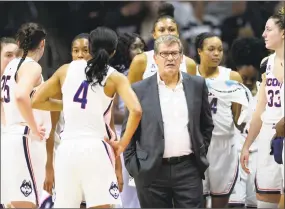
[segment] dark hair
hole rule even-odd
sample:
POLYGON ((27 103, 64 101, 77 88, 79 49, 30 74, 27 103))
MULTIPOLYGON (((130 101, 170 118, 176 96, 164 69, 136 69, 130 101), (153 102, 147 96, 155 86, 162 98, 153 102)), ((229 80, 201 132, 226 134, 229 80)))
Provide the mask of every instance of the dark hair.
POLYGON ((0 50, 2 50, 2 45, 7 44, 17 44, 15 39, 10 37, 2 37, 0 40, 0 50))
POLYGON ((277 24, 279 26, 280 30, 284 30, 285 29, 284 16, 284 7, 281 7, 277 12, 277 13, 271 16, 270 19, 274 19, 275 20, 275 24, 277 24))
POLYGON ((25 59, 29 51, 36 49, 39 45, 42 40, 45 39, 46 35, 45 29, 43 27, 36 23, 26 23, 21 26, 16 35, 16 39, 19 43, 19 48, 22 49, 23 49, 23 55, 18 65, 17 70, 15 75, 15 79, 16 81, 17 72, 25 59))
POLYGON ((144 45, 144 51, 148 50, 144 41, 138 34, 134 33, 122 33, 124 34, 119 34, 118 41, 118 43, 116 53, 112 58, 110 61, 110 65, 113 67, 118 71, 122 73, 124 72, 128 69, 130 65, 132 60, 131 59, 129 51, 130 51, 130 46, 135 42, 136 38, 139 38, 142 42, 144 45))
POLYGON ((247 38, 240 38, 235 40, 232 45, 230 52, 230 58, 228 58, 232 60, 233 68, 237 69, 245 65, 252 66, 259 71, 260 71, 260 64, 263 58, 267 56, 268 56, 268 50, 266 49, 264 40, 254 37, 249 37, 247 38))
POLYGON ((203 49, 204 40, 208 38, 217 37, 219 38, 219 36, 215 35, 217 34, 207 32, 201 33, 195 38, 195 48, 196 52, 195 59, 198 64, 200 64, 200 57, 198 51, 198 49, 203 49))
POLYGON ((116 50, 118 42, 118 39, 116 33, 112 30, 108 28, 104 27, 97 27, 95 30, 91 31, 89 39, 89 51, 92 57, 92 59, 87 62, 87 66, 85 69, 86 78, 87 82, 93 86, 97 84, 102 85, 101 83, 106 75, 107 75, 108 66, 111 54, 116 50))
POLYGON ((75 41, 79 39, 85 39, 89 40, 89 36, 91 36, 87 33, 83 33, 79 34, 76 36, 75 37, 72 41, 71 47, 72 47, 75 41))
POLYGON ((154 23, 152 32, 153 31, 154 33, 155 29, 155 28, 157 24, 157 23, 164 19, 171 19, 173 23, 175 23, 178 29, 178 25, 174 18, 174 11, 175 9, 173 5, 169 3, 163 3, 159 6, 158 13, 158 17, 156 21, 154 23))

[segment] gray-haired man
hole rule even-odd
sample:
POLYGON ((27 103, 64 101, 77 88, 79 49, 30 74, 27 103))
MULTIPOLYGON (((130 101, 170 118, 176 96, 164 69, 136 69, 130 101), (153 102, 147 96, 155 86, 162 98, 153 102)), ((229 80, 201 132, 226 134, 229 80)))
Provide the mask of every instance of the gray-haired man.
MULTIPOLYGON (((213 125, 208 98, 208 92, 205 80, 201 77, 189 75, 180 71, 179 68, 183 56, 182 51, 182 45, 180 41, 176 36, 169 35, 159 37, 155 42, 154 58, 158 67, 158 73, 144 80, 134 84, 133 88, 139 99, 143 110, 143 115, 139 126, 130 144, 124 154, 126 168, 134 178, 136 184, 139 200, 142 208, 156 207, 161 209, 162 207, 169 208, 173 207, 180 208, 204 207, 202 203, 203 199, 202 178, 204 178, 204 172, 208 166, 208 162, 206 158, 207 151, 212 135, 213 125)), ((126 117, 122 129, 122 135, 125 130, 128 113, 126 113, 126 117)))

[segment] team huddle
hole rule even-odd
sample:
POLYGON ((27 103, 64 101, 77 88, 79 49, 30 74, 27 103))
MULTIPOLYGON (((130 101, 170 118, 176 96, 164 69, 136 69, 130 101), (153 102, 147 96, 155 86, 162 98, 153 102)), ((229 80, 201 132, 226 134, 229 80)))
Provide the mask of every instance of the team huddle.
MULTIPOLYGON (((114 207, 139 208, 140 204, 136 192, 136 185, 124 166, 124 160, 122 153, 126 150, 143 118, 143 110, 131 85, 156 75, 158 69, 154 58, 155 50, 146 51, 146 44, 138 34, 117 34, 107 27, 98 27, 89 33, 76 36, 72 42, 72 62, 61 66, 48 80, 44 81, 42 74, 42 68, 38 62, 44 54, 46 35, 45 29, 37 23, 25 23, 19 29, 15 39, 9 38, 1 38, 1 203, 3 207, 28 208, 66 208, 93 207, 106 208, 114 207), (128 111, 126 127, 121 136, 121 128, 126 107, 128 111)), ((276 208, 284 189, 284 147, 281 160, 277 160, 276 153, 284 144, 284 7, 279 12, 268 19, 263 35, 264 41, 257 38, 241 38, 234 41, 230 52, 235 69, 219 66, 223 58, 223 44, 221 38, 212 33, 202 33, 197 36, 195 42, 197 54, 195 61, 184 55, 179 69, 191 76, 204 77, 209 92, 208 96, 214 127, 210 144, 206 154, 209 164, 203 183, 203 191, 206 207, 240 207, 276 208), (272 50, 270 55, 267 50, 272 50)), ((153 37, 156 41, 165 36, 179 37, 178 28, 174 18, 167 14, 158 18, 154 25, 153 37)), ((172 53, 159 55, 174 58, 181 55, 172 53)))

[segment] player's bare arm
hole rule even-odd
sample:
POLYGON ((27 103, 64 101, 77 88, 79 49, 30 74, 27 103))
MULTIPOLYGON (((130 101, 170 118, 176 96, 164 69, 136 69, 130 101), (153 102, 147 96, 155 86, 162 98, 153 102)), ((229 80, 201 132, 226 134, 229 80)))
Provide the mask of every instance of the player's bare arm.
MULTIPOLYGON (((237 123, 240 116, 242 106, 240 104, 236 103, 232 103, 232 110, 234 122, 237 128, 242 128, 238 126, 237 123)), ((236 71, 231 71, 230 75, 230 79, 233 80, 237 81, 241 83, 243 83, 242 79, 239 73, 235 72, 236 71)))
MULTIPOLYGON (((116 157, 115 164, 115 171, 118 183, 119 191, 122 192, 123 188, 123 184, 124 184, 123 180, 122 165, 121 159, 119 156, 117 159, 116 157)), ((114 112, 112 112, 110 124, 110 126, 112 130, 115 134, 116 135, 116 139, 117 141, 117 136, 114 123, 114 112)))
POLYGON ((123 75, 117 72, 114 72, 110 77, 110 79, 114 85, 116 91, 122 99, 124 102, 129 112, 129 115, 126 127, 126 130, 120 141, 121 144, 124 148, 125 149, 129 143, 138 126, 141 119, 142 113, 142 109, 138 99, 135 93, 132 89, 130 84, 127 78, 123 75))
POLYGON ((186 65, 187 69, 187 73, 191 75, 196 75, 196 64, 194 60, 190 58, 185 56, 186 65))
POLYGON ((15 95, 16 103, 24 119, 28 124, 32 131, 33 131, 37 130, 37 126, 32 110, 32 106, 31 102, 30 95, 34 88, 40 84, 41 80, 41 75, 42 69, 40 65, 38 63, 34 62, 30 62, 22 64, 18 71, 17 76, 17 84, 18 84, 15 89, 15 95))
POLYGON ((66 72, 69 65, 68 64, 62 66, 55 72, 51 78, 41 85, 34 95, 32 100, 33 108, 42 110, 53 111, 61 111, 63 107, 62 101, 54 99, 57 95, 61 95, 60 100, 62 97, 61 87, 65 78, 66 72))
POLYGON ((262 124, 261 116, 265 109, 267 101, 265 91, 265 83, 266 81, 265 74, 263 74, 262 79, 262 84, 261 82, 260 88, 258 92, 258 102, 256 106, 255 112, 253 114, 252 119, 250 125, 249 132, 246 139, 242 149, 240 160, 242 167, 245 171, 245 172, 249 173, 249 169, 246 166, 248 162, 249 150, 250 147, 258 135, 260 131, 262 124))
POLYGON ((142 54, 136 55, 132 61, 132 63, 131 63, 128 75, 128 79, 131 84, 139 81, 143 80, 143 75, 145 71, 147 63, 147 58, 145 54, 143 52, 142 54))

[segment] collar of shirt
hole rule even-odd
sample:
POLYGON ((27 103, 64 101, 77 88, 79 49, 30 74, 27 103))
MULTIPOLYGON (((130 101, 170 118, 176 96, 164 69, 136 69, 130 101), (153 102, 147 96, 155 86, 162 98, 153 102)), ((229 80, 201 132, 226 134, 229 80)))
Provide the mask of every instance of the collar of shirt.
MULTIPOLYGON (((158 85, 162 85, 166 86, 164 81, 162 80, 161 79, 158 71, 157 73, 157 81, 158 85)), ((183 78, 182 72, 180 70, 179 75, 179 81, 178 81, 176 86, 178 86, 182 84, 183 78)))

